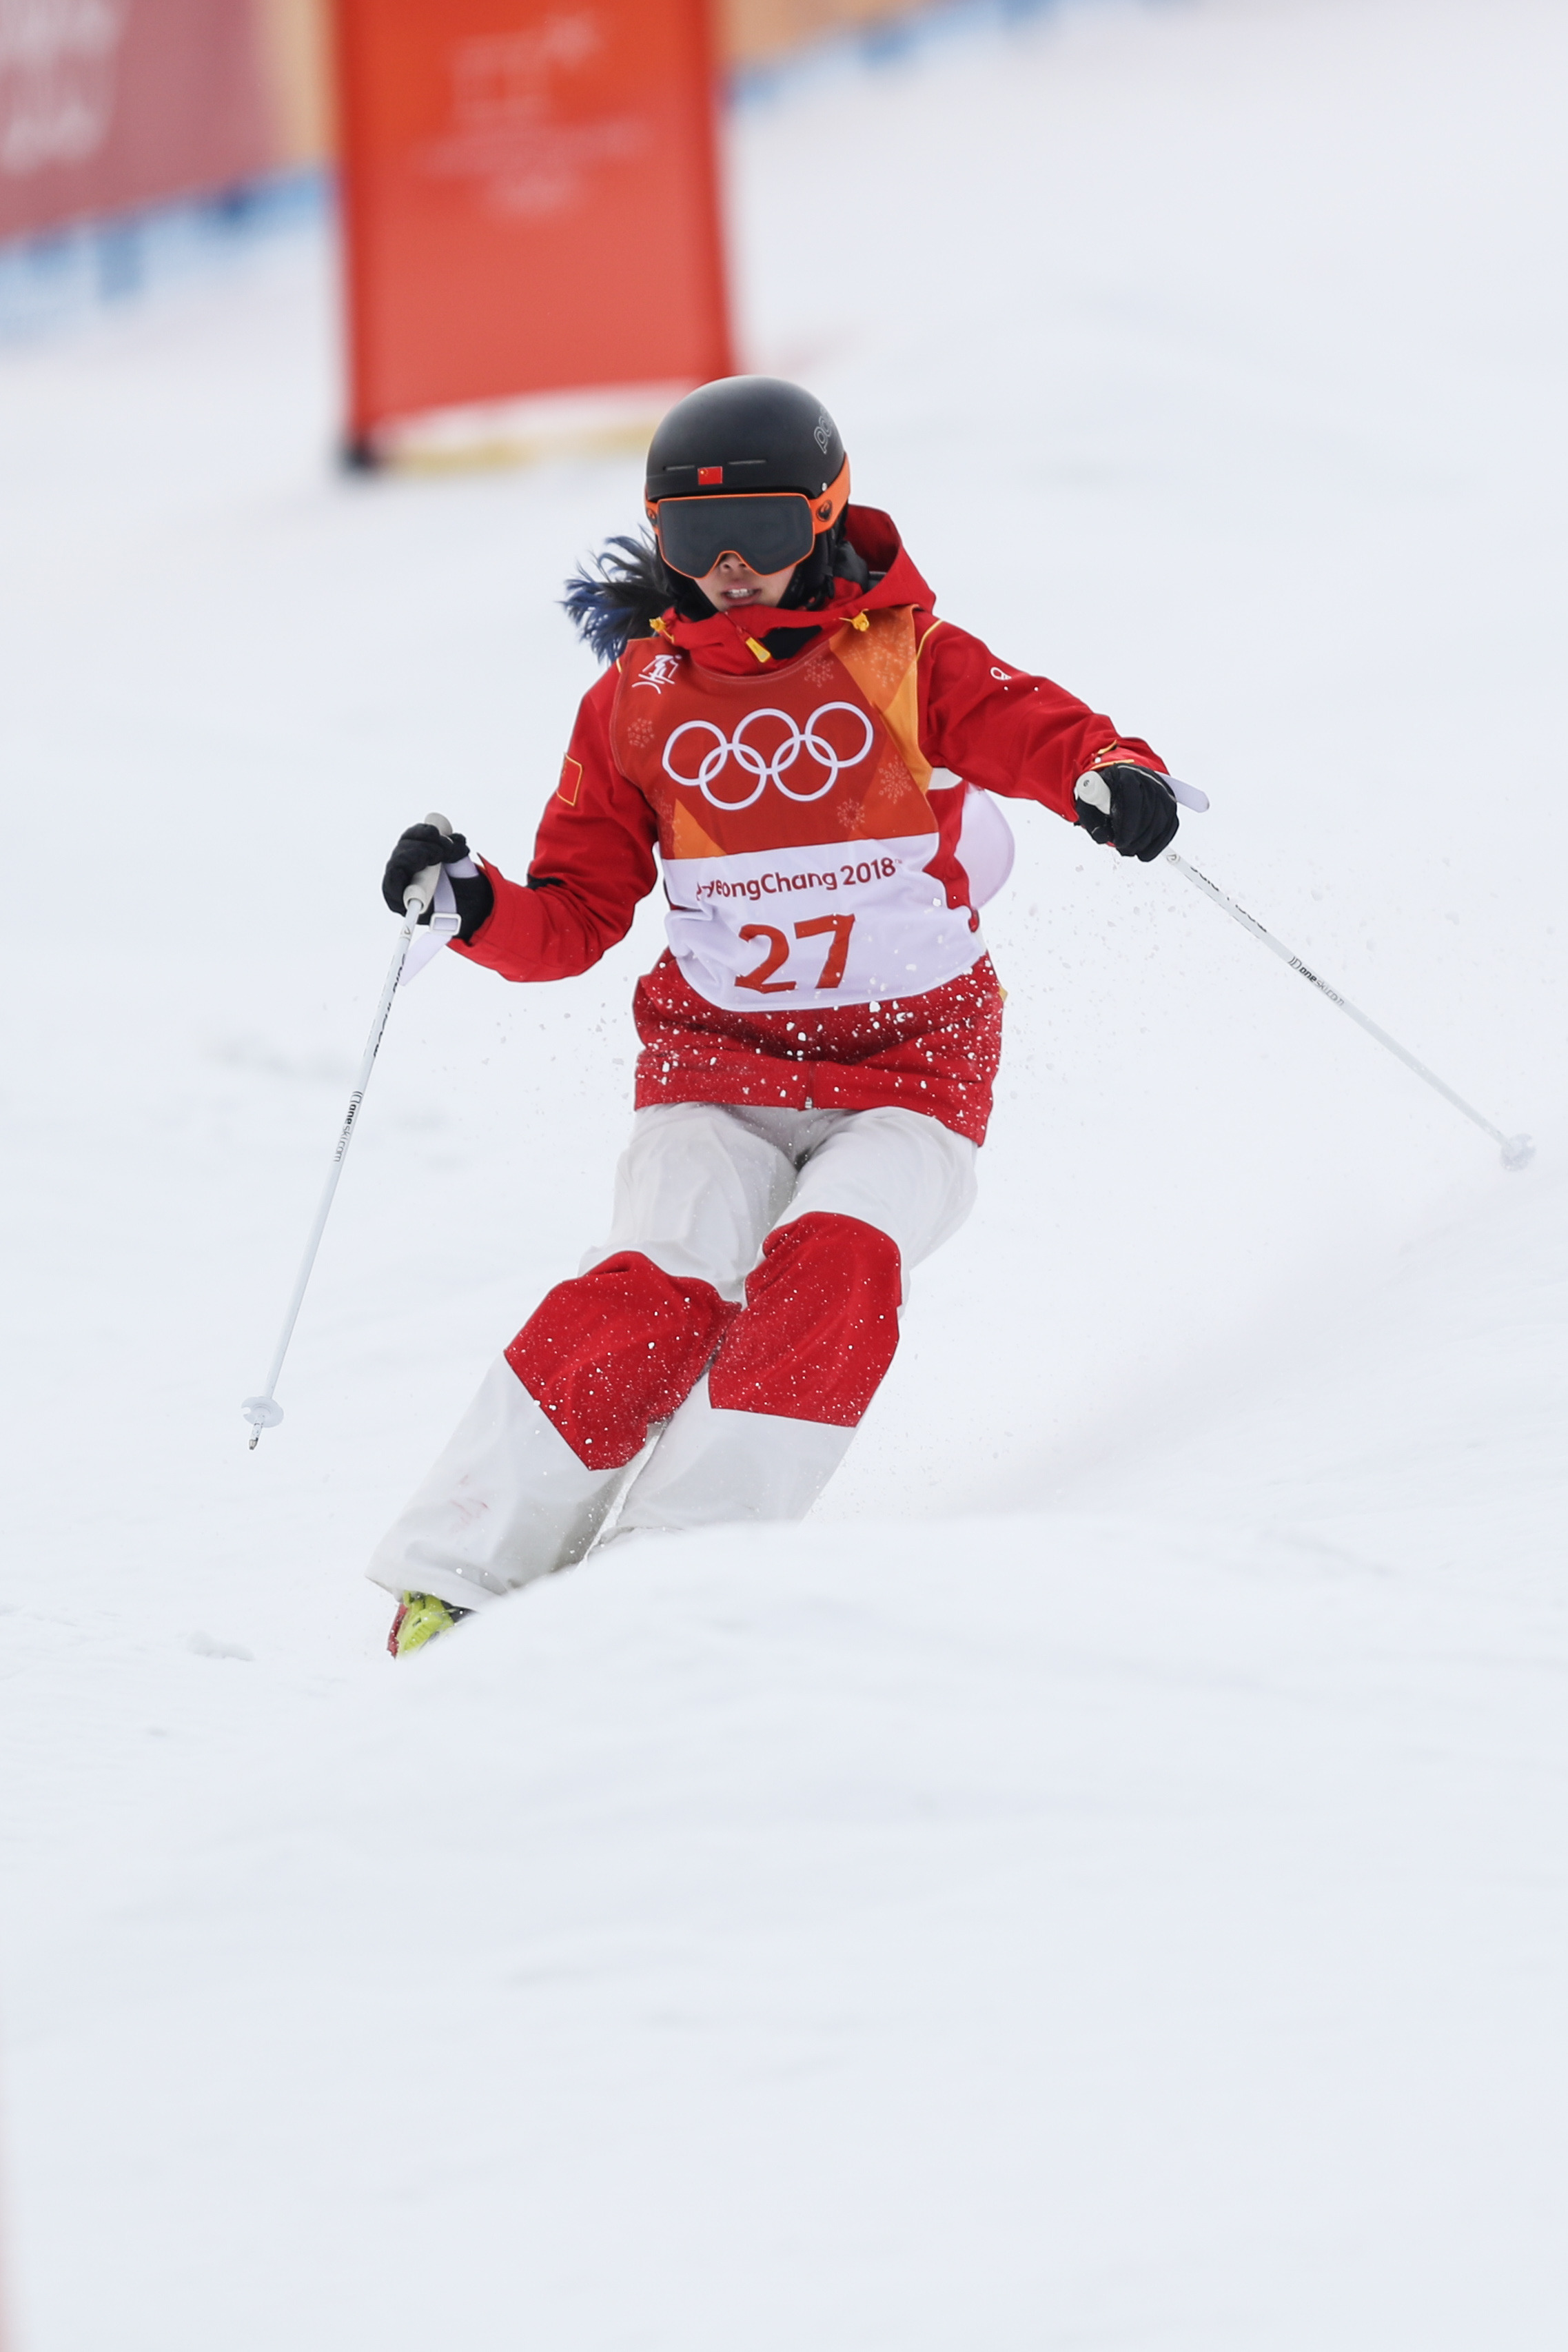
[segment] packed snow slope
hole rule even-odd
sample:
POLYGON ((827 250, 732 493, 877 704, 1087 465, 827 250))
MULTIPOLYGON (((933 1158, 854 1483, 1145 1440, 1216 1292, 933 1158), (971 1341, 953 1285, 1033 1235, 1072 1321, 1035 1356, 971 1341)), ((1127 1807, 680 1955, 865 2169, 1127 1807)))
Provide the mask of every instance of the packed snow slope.
POLYGON ((587 1563, 394 1672, 361 1561, 500 1344, 601 1232, 629 1100, 631 982, 657 948, 657 906, 594 974, 529 992, 445 959, 399 1002, 282 1391, 288 1419, 249 1456, 237 1402, 259 1382, 392 941, 376 879, 401 824, 437 805, 517 873, 590 668, 553 604, 567 567, 638 512, 631 457, 415 482, 335 478, 330 252, 303 231, 213 277, 0 356, 0 754, 8 785, 8 1151, 0 2242, 14 2352, 1557 2352, 1568 2335, 1564 1542, 1568 1222, 1561 679, 1566 15, 1539 0, 1206 0, 939 27, 877 67, 832 59, 747 102, 732 125, 736 241, 747 360, 817 387, 950 616, 1106 708, 1213 795, 1183 845, 1295 949, 1498 1120, 1541 1143, 1526 1175, 1185 885, 1023 811, 1016 883, 987 918, 1011 1034, 977 1217, 917 1281, 902 1353, 843 1475, 803 1528, 662 1544, 587 1563))

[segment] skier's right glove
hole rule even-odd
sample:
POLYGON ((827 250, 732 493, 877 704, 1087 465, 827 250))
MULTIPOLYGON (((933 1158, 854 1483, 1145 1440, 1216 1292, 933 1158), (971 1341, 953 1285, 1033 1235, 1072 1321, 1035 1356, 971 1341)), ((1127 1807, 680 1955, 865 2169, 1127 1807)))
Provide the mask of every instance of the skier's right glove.
POLYGON ((1078 821, 1097 843, 1114 846, 1121 856, 1149 862, 1162 855, 1175 836, 1179 824, 1176 796, 1165 777, 1132 762, 1106 762, 1078 779, 1073 792, 1078 821))
MULTIPOLYGON (((449 866, 471 857, 468 845, 463 834, 444 835, 427 822, 407 827, 393 850, 383 875, 382 897, 392 912, 402 914, 404 892, 416 875, 434 863, 449 866)), ((466 943, 494 910, 494 888, 483 868, 473 876, 448 875, 460 920, 457 937, 466 943)), ((418 919, 427 925, 432 910, 426 907, 418 919)))

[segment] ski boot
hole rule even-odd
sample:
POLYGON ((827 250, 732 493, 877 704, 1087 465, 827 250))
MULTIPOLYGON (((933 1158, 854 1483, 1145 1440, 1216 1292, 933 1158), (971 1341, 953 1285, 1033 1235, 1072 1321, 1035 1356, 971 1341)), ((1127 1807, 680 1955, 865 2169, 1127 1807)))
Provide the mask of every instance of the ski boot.
POLYGON ((411 1654, 475 1612, 423 1593, 404 1592, 391 1628, 387 1645, 390 1655, 397 1659, 411 1654))

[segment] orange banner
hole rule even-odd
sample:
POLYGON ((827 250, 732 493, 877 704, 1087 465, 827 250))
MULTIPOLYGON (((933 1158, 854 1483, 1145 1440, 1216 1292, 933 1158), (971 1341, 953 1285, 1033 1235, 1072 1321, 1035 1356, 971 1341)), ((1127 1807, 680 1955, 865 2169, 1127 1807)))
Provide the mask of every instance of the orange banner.
POLYGON ((190 194, 220 190, 252 178, 273 163, 276 145, 255 0, 0 0, 0 238, 190 194))
POLYGON ((348 290, 350 450, 368 457, 377 428, 431 410, 593 386, 704 380, 731 371, 716 180, 714 77, 705 0, 338 0, 338 43, 348 290))

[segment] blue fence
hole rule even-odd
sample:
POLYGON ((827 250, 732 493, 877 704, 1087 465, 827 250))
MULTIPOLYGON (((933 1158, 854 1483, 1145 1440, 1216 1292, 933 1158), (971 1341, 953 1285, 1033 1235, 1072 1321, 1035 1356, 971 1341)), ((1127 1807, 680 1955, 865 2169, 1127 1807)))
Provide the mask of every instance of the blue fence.
POLYGON ((0 244, 0 339, 10 340, 52 329, 151 289, 228 266, 242 251, 323 215, 329 199, 329 174, 314 168, 276 176, 222 192, 45 232, 0 244))

